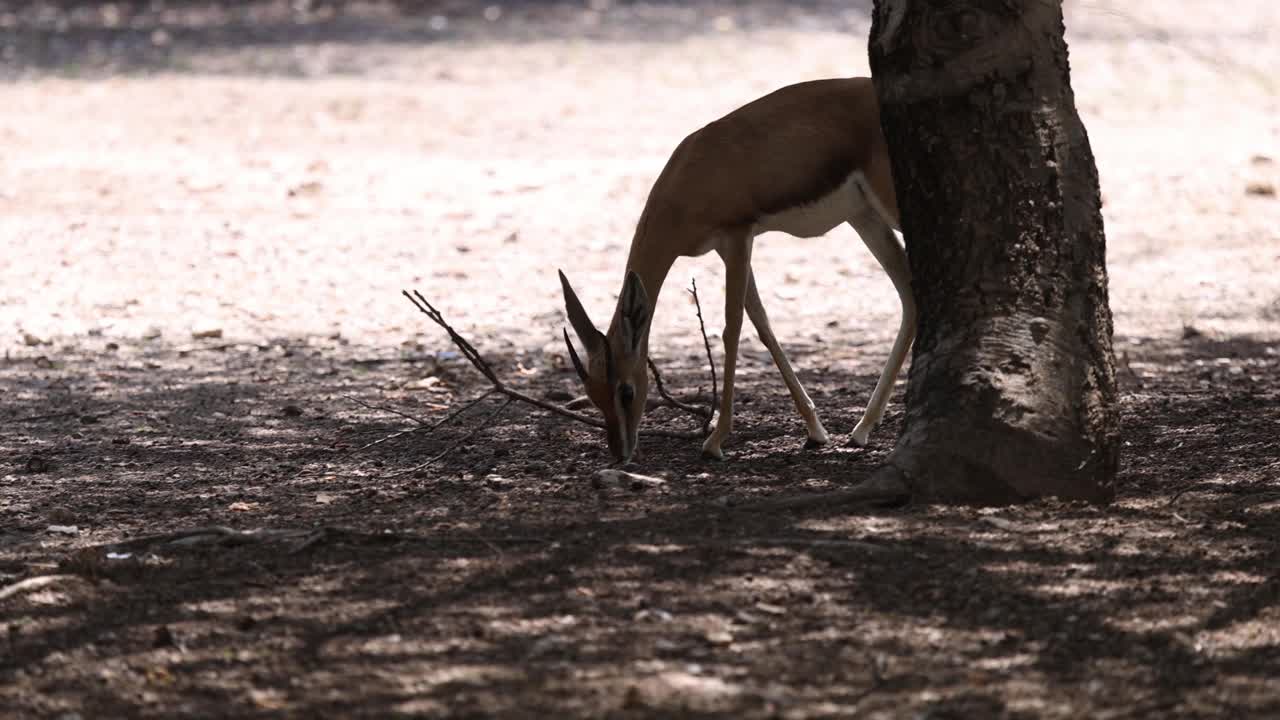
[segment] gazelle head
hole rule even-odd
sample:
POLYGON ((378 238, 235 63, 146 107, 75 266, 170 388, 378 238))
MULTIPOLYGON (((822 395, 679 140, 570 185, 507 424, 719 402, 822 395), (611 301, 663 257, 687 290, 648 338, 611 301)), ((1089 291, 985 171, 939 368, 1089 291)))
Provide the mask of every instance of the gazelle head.
POLYGON ((569 355, 591 401, 602 413, 606 422, 608 446, 614 459, 619 462, 628 462, 636 450, 640 423, 645 409, 648 387, 647 352, 647 336, 652 315, 648 297, 639 276, 633 271, 628 271, 618 303, 618 315, 609 335, 600 332, 589 318, 562 271, 559 275, 565 299, 567 314, 579 340, 587 352, 587 363, 582 362, 566 330, 564 335, 569 355))

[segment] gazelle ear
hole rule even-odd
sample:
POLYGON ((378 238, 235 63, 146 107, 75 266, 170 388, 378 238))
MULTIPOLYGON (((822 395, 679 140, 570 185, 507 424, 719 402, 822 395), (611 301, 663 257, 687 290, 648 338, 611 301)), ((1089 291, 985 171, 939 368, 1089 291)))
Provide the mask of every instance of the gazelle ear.
POLYGON ((589 383, 589 377, 587 372, 575 349, 566 329, 562 329, 569 356, 581 380, 585 385, 589 383))
POLYGON ((599 353, 605 349, 606 345, 604 336, 594 326, 563 272, 559 270, 559 277, 562 285, 567 315, 579 339, 583 344, 589 355, 599 353))
POLYGON ((639 276, 633 271, 628 271, 624 283, 619 305, 620 309, 620 327, 623 346, 627 351, 633 353, 638 351, 641 342, 648 331, 652 315, 647 293, 639 276))

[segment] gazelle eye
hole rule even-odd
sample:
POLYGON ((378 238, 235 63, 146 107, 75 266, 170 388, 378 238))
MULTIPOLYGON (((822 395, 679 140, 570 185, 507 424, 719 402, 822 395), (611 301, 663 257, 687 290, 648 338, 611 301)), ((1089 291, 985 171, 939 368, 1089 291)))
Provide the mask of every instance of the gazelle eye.
POLYGON ((634 387, 629 384, 621 384, 618 388, 619 399, 624 407, 630 406, 634 399, 635 393, 634 387))

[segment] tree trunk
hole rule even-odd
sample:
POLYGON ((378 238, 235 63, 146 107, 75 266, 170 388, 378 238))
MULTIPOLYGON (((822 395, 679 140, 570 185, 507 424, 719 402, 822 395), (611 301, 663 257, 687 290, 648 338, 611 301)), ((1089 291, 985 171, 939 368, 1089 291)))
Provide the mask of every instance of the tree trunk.
POLYGON ((920 322, 908 382, 904 429, 883 473, 904 481, 915 498, 947 502, 1004 503, 1048 495, 1102 502, 1111 500, 1118 461, 1118 420, 1100 195, 1095 161, 1071 90, 1061 0, 876 0, 869 53, 893 168, 920 322))

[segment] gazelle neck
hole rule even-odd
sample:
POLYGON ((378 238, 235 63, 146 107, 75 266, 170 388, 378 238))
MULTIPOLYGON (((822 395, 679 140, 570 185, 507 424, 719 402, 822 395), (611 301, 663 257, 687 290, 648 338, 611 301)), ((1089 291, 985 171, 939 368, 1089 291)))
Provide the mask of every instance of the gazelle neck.
MULTIPOLYGON (((632 245, 623 276, 633 271, 639 276, 649 301, 651 315, 654 313, 662 287, 669 272, 678 256, 658 247, 646 247, 642 235, 639 231, 632 245)), ((615 338, 620 330, 621 312, 621 298, 606 335, 611 339, 615 338)), ((646 332, 641 352, 647 357, 648 333, 646 332)))

